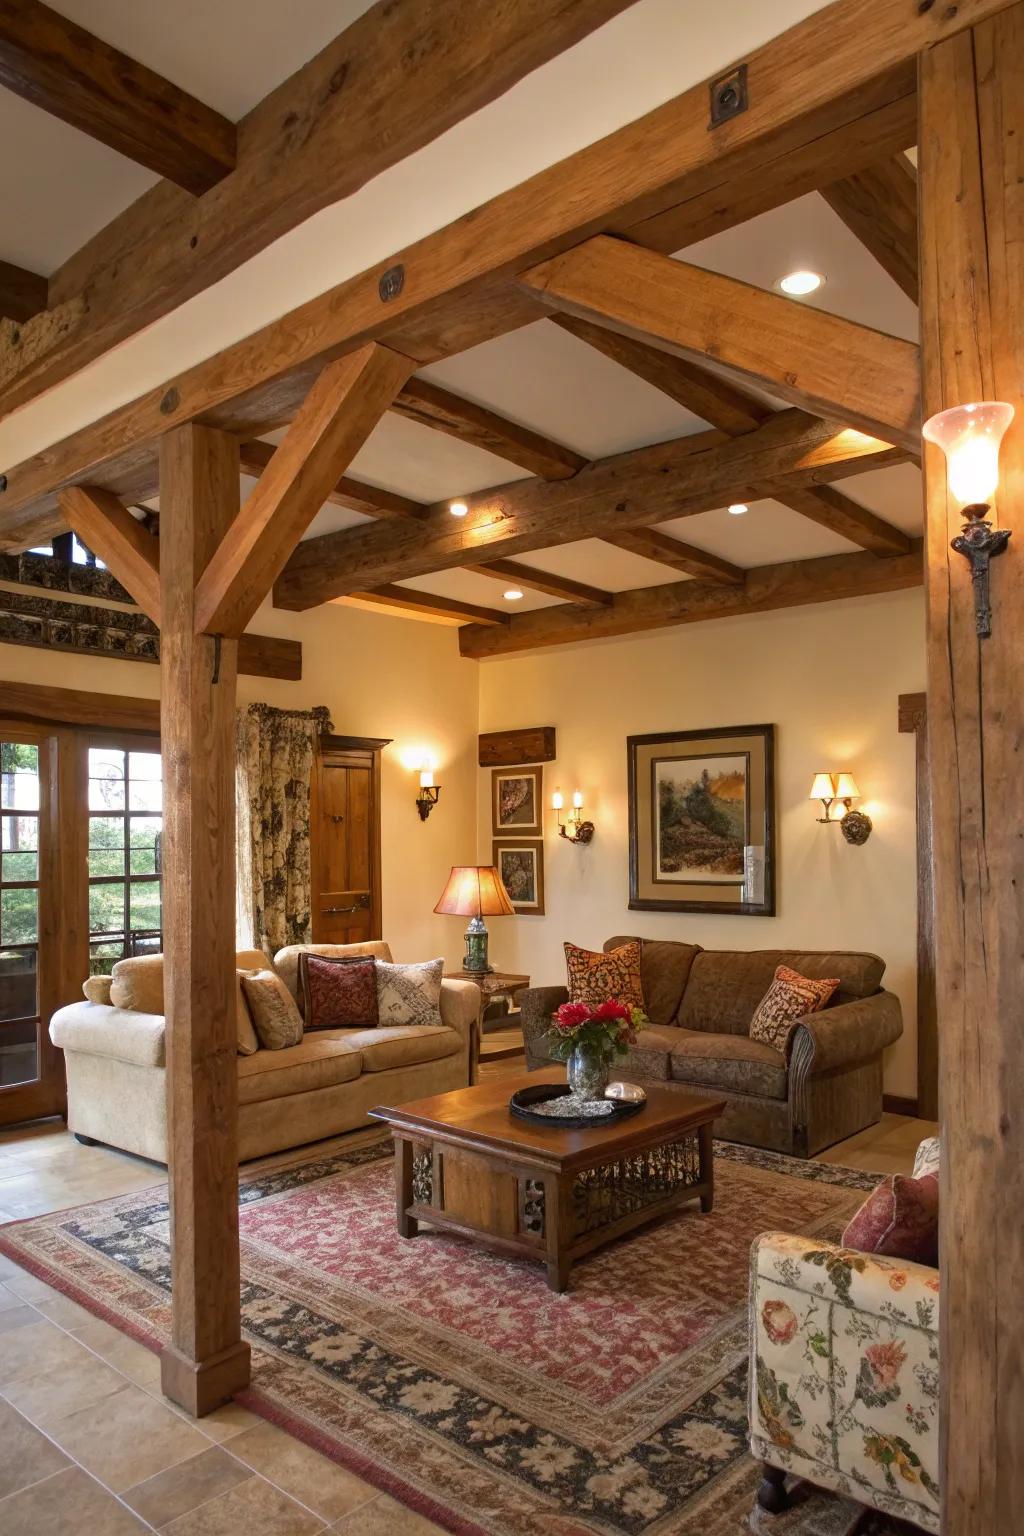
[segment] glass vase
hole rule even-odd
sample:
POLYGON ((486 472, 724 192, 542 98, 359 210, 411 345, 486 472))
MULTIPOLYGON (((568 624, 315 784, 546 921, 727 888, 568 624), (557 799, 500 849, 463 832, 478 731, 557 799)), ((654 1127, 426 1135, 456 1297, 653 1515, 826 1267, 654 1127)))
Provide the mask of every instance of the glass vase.
POLYGON ((602 1099, 609 1080, 609 1065, 604 1055, 599 1049, 592 1046, 578 1045, 571 1052, 567 1061, 567 1079, 572 1095, 585 1100, 602 1099))

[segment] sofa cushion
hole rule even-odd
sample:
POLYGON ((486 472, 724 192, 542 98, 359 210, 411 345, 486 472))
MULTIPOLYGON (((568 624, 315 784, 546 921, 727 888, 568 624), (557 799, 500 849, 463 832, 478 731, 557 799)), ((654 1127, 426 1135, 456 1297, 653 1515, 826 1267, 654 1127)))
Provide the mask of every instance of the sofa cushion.
POLYGON ((280 1051, 262 1050, 250 1057, 240 1057, 237 1063, 239 1104, 262 1102, 292 1094, 307 1092, 350 1081, 360 1075, 362 1068, 360 1055, 345 1042, 315 1034, 304 1038, 299 1044, 280 1051))
POLYGON ((292 1048, 302 1041, 303 1026, 296 1002, 278 975, 269 968, 240 974, 240 980, 261 1047, 271 1051, 292 1048))
POLYGON ((378 1022, 376 962, 373 957, 328 957, 302 952, 298 958, 298 1003, 306 1031, 330 1028, 374 1027, 378 1022))
POLYGON ((88 977, 83 984, 83 994, 88 1002, 111 1006, 112 977, 101 974, 88 977))
POLYGON ((133 956, 117 961, 112 968, 110 1001, 114 1007, 151 1014, 164 1014, 163 973, 163 954, 142 956, 133 956))
POLYGON ((755 1011, 750 1026, 750 1038, 786 1054, 791 1035, 801 1019, 824 1008, 838 986, 838 977, 817 980, 805 977, 781 964, 776 970, 774 979, 755 1011))
POLYGON ((868 1253, 880 1254, 934 1267, 938 1265, 939 1221, 939 1177, 933 1172, 917 1177, 889 1175, 880 1182, 854 1215, 842 1235, 842 1247, 868 1253))
POLYGON ((693 1083, 731 1093, 741 1093, 777 1100, 785 1100, 787 1096, 787 1068, 783 1053, 743 1035, 679 1030, 680 1039, 671 1050, 671 1076, 673 1081, 693 1083))
POLYGON ((441 1026, 440 999, 445 962, 443 957, 432 961, 403 965, 385 961, 375 962, 378 1012, 377 1022, 381 1026, 441 1026))
POLYGON ((639 942, 641 946, 640 969, 645 1010, 653 1025, 670 1025, 675 1019, 695 957, 700 953, 701 946, 676 941, 641 939, 628 935, 614 937, 605 942, 604 949, 606 953, 627 944, 639 942))
POLYGON ((273 959, 274 967, 293 996, 298 1002, 298 955, 303 952, 329 957, 368 956, 391 961, 390 946, 384 940, 369 940, 364 942, 352 944, 324 944, 290 945, 278 950, 273 959))
POLYGON ((614 998, 627 1005, 644 1008, 644 1001, 640 965, 641 945, 639 940, 633 940, 615 949, 593 952, 569 942, 564 943, 569 999, 593 1007, 614 998))
POLYGON ((634 1074, 643 1079, 659 1081, 671 1081, 671 1052, 684 1033, 675 1027, 652 1025, 638 1032, 637 1044, 628 1048, 626 1056, 614 1058, 610 1069, 614 1077, 622 1077, 629 1081, 634 1074))
POLYGON ((375 1072, 442 1059, 457 1053, 463 1048, 462 1037, 454 1030, 442 1025, 425 1025, 383 1026, 361 1030, 318 1032, 317 1038, 328 1038, 343 1042, 347 1049, 360 1055, 363 1072, 375 1072))
POLYGON ((809 952, 779 950, 737 951, 702 950, 694 959, 676 1022, 680 1027, 717 1033, 747 1034, 755 1009, 771 985, 777 967, 782 964, 813 980, 839 977, 839 986, 831 1002, 836 1004, 869 996, 879 989, 886 964, 875 955, 853 952, 809 952))

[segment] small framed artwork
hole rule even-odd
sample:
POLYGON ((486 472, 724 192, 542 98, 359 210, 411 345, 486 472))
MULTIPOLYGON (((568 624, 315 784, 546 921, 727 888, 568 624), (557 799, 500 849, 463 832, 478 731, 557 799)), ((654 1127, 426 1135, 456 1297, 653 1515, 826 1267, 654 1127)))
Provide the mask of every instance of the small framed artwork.
POLYGON ((629 737, 630 909, 774 915, 774 726, 761 725, 629 737))
POLYGON ((544 915, 544 850, 542 840, 523 839, 492 843, 492 859, 518 915, 544 915))
POLYGON ((543 769, 539 766, 526 768, 504 769, 492 769, 492 832, 494 836, 541 836, 543 831, 543 769))

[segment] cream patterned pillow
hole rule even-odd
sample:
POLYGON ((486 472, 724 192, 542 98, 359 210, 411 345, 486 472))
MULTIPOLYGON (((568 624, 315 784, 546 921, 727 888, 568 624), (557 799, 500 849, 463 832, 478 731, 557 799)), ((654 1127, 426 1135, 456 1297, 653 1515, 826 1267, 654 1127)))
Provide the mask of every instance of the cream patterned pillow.
POLYGON ((441 1025, 440 1006, 441 986, 445 963, 443 959, 417 964, 403 965, 376 959, 376 973, 379 1026, 409 1025, 441 1025))
POLYGON ((299 1044, 303 1034, 303 1022, 296 1003, 282 980, 270 969, 241 974, 241 983, 260 1044, 264 1049, 279 1050, 299 1044))

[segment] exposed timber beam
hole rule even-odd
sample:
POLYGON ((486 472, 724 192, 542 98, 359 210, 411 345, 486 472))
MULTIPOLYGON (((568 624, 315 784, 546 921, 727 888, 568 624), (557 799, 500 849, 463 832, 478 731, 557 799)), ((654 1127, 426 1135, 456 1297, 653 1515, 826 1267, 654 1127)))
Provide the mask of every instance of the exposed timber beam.
POLYGON ((325 366, 267 467, 202 573, 195 594, 196 622, 201 632, 238 637, 243 631, 341 473, 365 441, 411 371, 410 360, 372 342, 357 352, 346 355, 325 366))
POLYGON ((0 85, 195 195, 202 195, 234 169, 236 149, 236 127, 231 121, 144 65, 131 58, 39 0, 5 0, 0 6, 0 85))
POLYGON ((61 499, 62 510, 70 526, 84 545, 101 559, 142 610, 159 626, 160 612, 159 542, 124 506, 118 498, 98 488, 77 485, 64 492, 61 499))
POLYGON ((777 489, 769 484, 756 489, 756 494, 772 497, 828 530, 880 556, 908 553, 912 542, 908 535, 853 500, 836 486, 820 486, 810 490, 798 487, 777 489))
POLYGON ((349 594, 352 599, 362 603, 406 611, 424 617, 448 618, 485 626, 508 625, 511 616, 498 610, 453 600, 394 584, 388 584, 371 591, 362 591, 349 594))
MULTIPOLYGON (((444 6, 424 6, 421 0, 381 0, 260 102, 238 123, 238 164, 213 197, 195 202, 170 180, 160 183, 112 221, 64 264, 51 283, 51 310, 20 335, 0 342, 0 410, 9 410, 59 381, 219 280, 318 211, 337 202, 507 91, 511 86, 626 8, 630 0, 529 0, 495 7, 492 0, 448 0, 444 6)), ((7 2, 2 10, 17 14, 25 7, 7 2)))
POLYGON ((7 262, 0 261, 0 316, 18 324, 25 322, 46 308, 48 300, 48 281, 45 277, 7 262))
POLYGON ((554 575, 516 561, 499 558, 489 562, 469 565, 464 569, 507 583, 513 581, 517 586, 586 606, 604 606, 612 601, 612 593, 562 576, 554 575))
POLYGON ((918 303, 918 203, 916 170, 904 154, 900 154, 866 167, 822 188, 822 195, 841 219, 914 303, 918 303))
POLYGON ((582 456, 473 402, 460 397, 426 380, 414 378, 401 390, 391 408, 401 416, 493 453, 546 479, 564 479, 575 475, 587 462, 582 456))
POLYGON ((688 581, 616 593, 611 607, 590 610, 566 604, 514 616, 506 628, 494 629, 471 625, 459 632, 461 655, 480 658, 572 642, 634 633, 649 629, 764 612, 776 609, 892 591, 922 584, 923 570, 919 546, 910 554, 881 562, 865 552, 754 568, 746 573, 743 585, 688 581))
POLYGON ((919 445, 919 367, 917 346, 783 297, 606 236, 599 236, 524 273, 520 282, 554 308, 576 313, 696 361, 710 359, 756 381, 793 405, 844 421, 911 449, 919 445))
POLYGON ((730 585, 743 584, 745 573, 743 569, 721 558, 651 528, 638 528, 605 535, 605 542, 644 558, 669 566, 698 580, 730 585))
MULTIPOLYGON (((408 520, 422 517, 427 509, 425 505, 385 489, 376 487, 348 476, 341 476, 324 500, 381 520, 391 519, 408 520)), ((254 478, 260 478, 269 465, 276 450, 274 444, 258 440, 249 440, 240 444, 240 463, 243 473, 254 478)))
POLYGON ((421 523, 380 525, 342 531, 306 541, 296 551, 274 589, 276 605, 303 609, 349 592, 457 566, 478 564, 528 551, 666 521, 718 507, 753 483, 808 486, 905 459, 904 451, 856 432, 840 431, 799 411, 780 411, 756 431, 731 440, 717 430, 632 451, 590 464, 569 482, 527 480, 466 496, 467 517, 453 520, 444 504, 433 509, 421 523))

